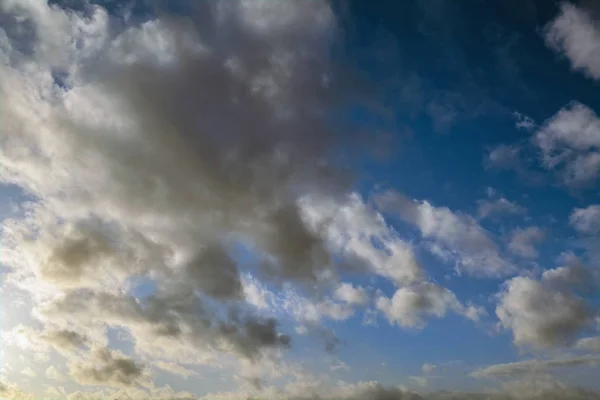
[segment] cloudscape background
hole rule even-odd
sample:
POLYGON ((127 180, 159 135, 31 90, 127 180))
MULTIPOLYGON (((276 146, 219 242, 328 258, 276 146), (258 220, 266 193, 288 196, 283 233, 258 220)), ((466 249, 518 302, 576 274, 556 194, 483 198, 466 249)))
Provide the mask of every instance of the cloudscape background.
POLYGON ((600 4, 593 1, 474 0, 444 1, 209 0, 205 1, 0 0, 0 130, 1 298, 0 399, 274 399, 321 398, 389 400, 431 398, 600 398, 600 19, 600 4))

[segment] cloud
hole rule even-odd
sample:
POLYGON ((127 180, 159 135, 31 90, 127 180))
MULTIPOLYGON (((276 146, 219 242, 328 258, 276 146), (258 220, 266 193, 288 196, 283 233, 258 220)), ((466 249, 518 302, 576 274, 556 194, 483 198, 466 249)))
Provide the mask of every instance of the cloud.
POLYGON ((498 364, 478 369, 472 372, 470 376, 477 378, 506 377, 513 376, 517 376, 525 374, 537 374, 551 371, 555 369, 566 367, 575 367, 584 365, 591 366, 596 366, 600 361, 600 357, 584 356, 586 357, 574 357, 544 360, 529 360, 503 364, 498 364))
POLYGON ((576 343, 575 347, 578 349, 584 350, 592 352, 600 352, 600 336, 595 336, 597 337, 591 337, 579 339, 576 343))
POLYGON ((411 244, 404 240, 400 236, 385 220, 381 214, 364 202, 360 195, 352 193, 340 201, 319 197, 307 197, 301 202, 305 215, 312 230, 321 232, 330 247, 352 271, 366 271, 391 280, 396 284, 401 285, 408 284, 420 281, 424 276, 424 272, 415 255, 411 244))
POLYGON ((25 376, 32 378, 36 377, 37 375, 37 373, 30 367, 25 367, 20 373, 25 376))
POLYGON ((95 348, 91 350, 88 358, 82 361, 76 361, 71 363, 69 370, 71 377, 77 382, 84 385, 127 386, 138 384, 144 375, 144 367, 131 359, 115 351, 105 348, 95 348))
POLYGON ((170 362, 158 361, 153 364, 153 365, 158 368, 169 373, 183 377, 185 380, 191 376, 198 375, 198 372, 184 367, 178 364, 170 362))
POLYGON ((596 234, 600 233, 600 205, 591 205, 585 208, 578 208, 574 209, 570 216, 569 221, 570 225, 574 227, 578 232, 585 234, 596 234))
POLYGON ((376 301, 376 308, 383 313, 391 324, 397 324, 402 327, 420 329, 424 327, 426 318, 435 317, 443 317, 450 311, 463 315, 470 319, 477 320, 483 311, 473 306, 463 306, 456 297, 454 293, 447 289, 432 283, 423 283, 415 286, 399 288, 394 294, 392 298, 388 298, 382 295, 376 301))
POLYGON ((489 168, 493 168, 503 170, 511 170, 513 169, 518 170, 522 167, 521 160, 521 154, 522 150, 520 146, 502 144, 490 149, 485 160, 485 165, 489 168))
POLYGON ((349 283, 343 283, 334 290, 334 296, 339 300, 352 305, 365 305, 368 301, 368 295, 365 289, 359 286, 355 287, 349 283))
POLYGON ((256 315, 256 308, 267 314, 270 300, 264 297, 266 284, 297 286, 306 289, 319 314, 342 321, 367 302, 363 289, 342 285, 338 290, 337 271, 370 271, 399 283, 416 282, 423 273, 409 245, 356 195, 346 196, 352 179, 332 163, 330 157, 354 142, 354 131, 345 124, 331 126, 330 114, 364 99, 364 91, 335 71, 349 72, 328 56, 339 27, 328 2, 265 2, 223 1, 197 5, 197 12, 190 19, 162 13, 136 25, 114 20, 100 5, 79 13, 41 2, 4 2, 0 11, 3 23, 0 51, 0 100, 3 105, 0 181, 19 187, 30 196, 22 219, 5 220, 2 232, 3 262, 11 268, 6 282, 28 292, 36 315, 45 326, 40 340, 76 360, 75 377, 113 384, 136 381, 137 370, 125 371, 116 367, 126 362, 107 349, 93 353, 100 365, 77 361, 83 347, 104 345, 107 326, 130 332, 137 356, 153 355, 165 362, 186 361, 197 364, 223 354, 256 361, 265 354, 290 347, 290 337, 280 332, 276 317, 256 315), (312 219, 310 198, 335 207, 312 219), (335 291, 337 298, 312 299, 320 286, 335 291), (235 250, 243 247, 257 262, 244 266, 235 250), (385 248, 379 248, 369 238, 377 237, 385 248), (150 293, 140 294, 139 281, 150 293), (17 27, 7 33, 4 26, 17 27))
POLYGON ((578 102, 573 102, 563 108, 543 124, 532 140, 541 152, 542 164, 546 169, 557 173, 563 184, 569 187, 582 187, 593 183, 600 173, 600 119, 592 109, 578 102))
POLYGON ((525 277, 516 277, 505 282, 503 290, 498 294, 499 302, 495 310, 501 326, 512 331, 514 344, 522 347, 543 348, 566 346, 571 345, 578 334, 592 323, 593 317, 591 306, 587 304, 583 298, 577 296, 576 291, 582 285, 575 282, 568 282, 562 269, 546 270, 540 281, 525 277))
POLYGON ((454 212, 448 208, 434 206, 427 201, 420 201, 412 200, 397 192, 390 191, 377 196, 375 201, 380 208, 397 216, 418 228, 423 238, 431 241, 430 249, 436 255, 448 261, 454 261, 458 270, 475 276, 492 277, 505 276, 514 272, 515 268, 510 262, 504 259, 489 233, 472 217, 468 215, 454 212))
POLYGON ((544 32, 544 36, 546 43, 550 48, 566 57, 569 61, 573 70, 582 72, 588 77, 594 79, 600 79, 600 61, 597 56, 600 51, 600 30, 597 22, 593 19, 592 15, 582 8, 565 1, 561 5, 559 14, 550 22, 545 27, 544 32))
POLYGON ((429 373, 433 371, 436 367, 436 365, 435 364, 425 363, 422 366, 422 371, 425 373, 429 373))
POLYGON ((522 215, 527 213, 527 209, 524 207, 503 197, 491 200, 482 200, 478 201, 477 217, 481 219, 488 218, 505 214, 511 214, 522 215))
POLYGON ((61 381, 65 379, 64 375, 54 366, 49 366, 45 371, 45 377, 52 380, 61 381))
POLYGON ((545 234, 539 227, 529 227, 524 229, 518 228, 511 232, 508 247, 510 252, 523 258, 530 259, 535 259, 539 256, 536 247, 544 238, 545 234))

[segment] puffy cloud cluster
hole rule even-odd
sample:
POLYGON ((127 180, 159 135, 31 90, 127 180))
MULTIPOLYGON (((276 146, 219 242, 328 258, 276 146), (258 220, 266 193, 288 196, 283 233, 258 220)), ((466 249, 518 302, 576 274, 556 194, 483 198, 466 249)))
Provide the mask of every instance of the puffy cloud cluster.
POLYGON ((376 306, 388 319, 392 324, 395 323, 402 327, 409 328, 423 328, 426 317, 444 317, 450 310, 469 319, 477 321, 485 311, 481 308, 470 305, 468 307, 461 304, 454 293, 448 289, 432 283, 428 282, 413 286, 400 288, 396 291, 391 299, 381 295, 376 302, 376 306))
POLYGON ((600 119, 592 109, 578 102, 573 102, 559 111, 545 123, 535 135, 534 142, 541 152, 543 166, 549 170, 556 171, 564 184, 573 187, 583 186, 595 182, 600 173, 600 119))
MULTIPOLYGON (((165 14, 134 24, 109 14, 102 6, 87 5, 80 12, 36 0, 27 2, 5 1, 0 6, 0 101, 3 105, 1 124, 0 178, 3 183, 17 185, 32 201, 22 207, 24 218, 5 221, 2 238, 3 260, 11 269, 7 282, 31 293, 35 317, 45 325, 43 332, 30 332, 30 345, 41 349, 49 346, 76 360, 69 373, 82 384, 137 385, 143 368, 106 348, 105 330, 110 327, 130 332, 137 354, 161 359, 165 368, 177 361, 200 363, 224 353, 255 361, 269 351, 289 347, 291 337, 280 332, 277 319, 259 314, 247 291, 236 249, 242 247, 258 258, 251 272, 266 283, 299 285, 309 289, 323 281, 336 283, 330 241, 315 232, 300 200, 313 193, 335 199, 345 192, 346 174, 331 165, 329 154, 352 142, 353 131, 332 126, 329 117, 348 102, 357 100, 355 86, 339 81, 328 53, 338 27, 328 2, 267 2, 227 1, 198 4, 191 18, 165 14), (143 296, 138 289, 138 282, 151 289, 143 296)), ((361 262, 399 279, 419 271, 408 247, 399 245, 400 257, 407 257, 408 268, 385 263, 377 251, 362 254, 361 262)), ((340 302, 323 309, 323 313, 340 319, 348 307, 367 304, 366 292, 351 286, 341 286, 335 295, 340 302)))
POLYGON ((529 227, 524 229, 518 228, 512 231, 509 239, 508 248, 510 252, 523 258, 530 259, 534 259, 538 257, 538 252, 536 247, 544 238, 544 231, 537 227, 529 227))
POLYGON ((600 61, 597 56, 600 51, 600 28, 598 28, 598 23, 586 9, 565 1, 561 5, 560 13, 545 28, 544 34, 547 45, 555 51, 565 56, 569 61, 573 70, 582 72, 587 76, 593 79, 600 79, 600 61))
POLYGON ((504 284, 504 289, 499 294, 499 302, 496 308, 496 313, 502 327, 512 331, 514 343, 519 346, 533 348, 542 348, 566 346, 571 346, 582 331, 592 326, 595 313, 592 305, 588 303, 583 296, 587 293, 586 288, 597 289, 597 271, 578 265, 569 265, 545 271, 539 280, 526 277, 516 277, 509 280, 504 284))

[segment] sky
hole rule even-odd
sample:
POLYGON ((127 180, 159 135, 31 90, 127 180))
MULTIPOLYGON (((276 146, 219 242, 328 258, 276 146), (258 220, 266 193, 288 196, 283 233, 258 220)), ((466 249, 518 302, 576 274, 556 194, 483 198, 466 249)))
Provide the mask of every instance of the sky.
POLYGON ((494 399, 600 399, 600 39, 600 5, 595 1, 473 0, 408 0, 399 2, 296 0, 119 1, 115 0, 0 0, 0 399, 138 400, 333 399, 355 400, 494 399))

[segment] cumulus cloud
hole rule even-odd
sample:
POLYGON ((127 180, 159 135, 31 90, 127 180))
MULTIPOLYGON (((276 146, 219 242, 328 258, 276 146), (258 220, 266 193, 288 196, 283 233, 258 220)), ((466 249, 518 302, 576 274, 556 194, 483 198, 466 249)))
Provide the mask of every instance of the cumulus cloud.
POLYGON ((600 336, 595 337, 582 338, 576 342, 576 348, 587 351, 594 352, 600 352, 600 336))
POLYGON ((570 225, 574 227, 578 231, 584 234, 600 234, 600 205, 591 205, 585 208, 578 208, 574 209, 570 216, 569 221, 570 225))
POLYGON ((536 247, 544 238, 544 231, 537 227, 529 227, 524 229, 518 228, 512 231, 509 239, 508 248, 510 252, 523 258, 534 259, 538 257, 538 251, 536 247))
POLYGON ((546 121, 534 136, 533 141, 541 152, 543 166, 549 170, 557 173, 563 184, 570 187, 577 187, 586 186, 594 182, 600 173, 600 119, 592 109, 578 102, 572 102, 546 121))
POLYGON ((456 213, 445 207, 437 207, 426 201, 418 201, 410 199, 397 192, 390 191, 377 196, 375 201, 382 209, 395 215, 418 228, 422 236, 431 242, 429 249, 436 255, 448 261, 454 261, 459 271, 478 276, 490 277, 505 276, 514 272, 515 268, 509 261, 504 258, 488 231, 483 228, 476 219, 466 214, 456 213))
POLYGON ((545 40, 548 46, 555 51, 565 56, 569 61, 573 70, 582 72, 587 76, 593 79, 600 79, 600 61, 597 56, 600 52, 600 30, 598 27, 598 22, 583 8, 575 5, 569 2, 562 2, 559 14, 545 27, 544 34, 545 40))
POLYGON ((334 296, 339 300, 352 305, 365 305, 368 301, 368 295, 365 289, 359 286, 355 287, 349 283, 343 283, 334 290, 334 296))
POLYGON ((544 360, 528 360, 511 363, 499 364, 493 365, 478 369, 472 372, 470 376, 477 378, 504 377, 527 374, 537 374, 551 371, 555 369, 566 367, 573 367, 585 365, 590 366, 596 366, 600 361, 600 357, 587 356, 583 357, 574 357, 554 359, 544 360))
POLYGON ((391 298, 380 295, 376 301, 376 306, 385 316, 391 324, 397 324, 402 327, 421 329, 424 325, 427 318, 434 317, 442 317, 451 311, 476 321, 484 311, 482 309, 472 306, 464 306, 456 297, 454 293, 447 289, 432 283, 423 283, 418 285, 409 287, 404 287, 397 290, 391 298))
POLYGON ((571 276, 570 267, 562 267, 558 269, 545 271, 540 280, 524 277, 516 277, 507 281, 498 296, 499 300, 496 311, 501 326, 512 331, 514 343, 518 346, 536 348, 544 348, 566 346, 572 345, 578 334, 592 323, 594 314, 591 306, 581 297, 577 295, 577 289, 582 288, 582 283, 569 278, 571 276))

